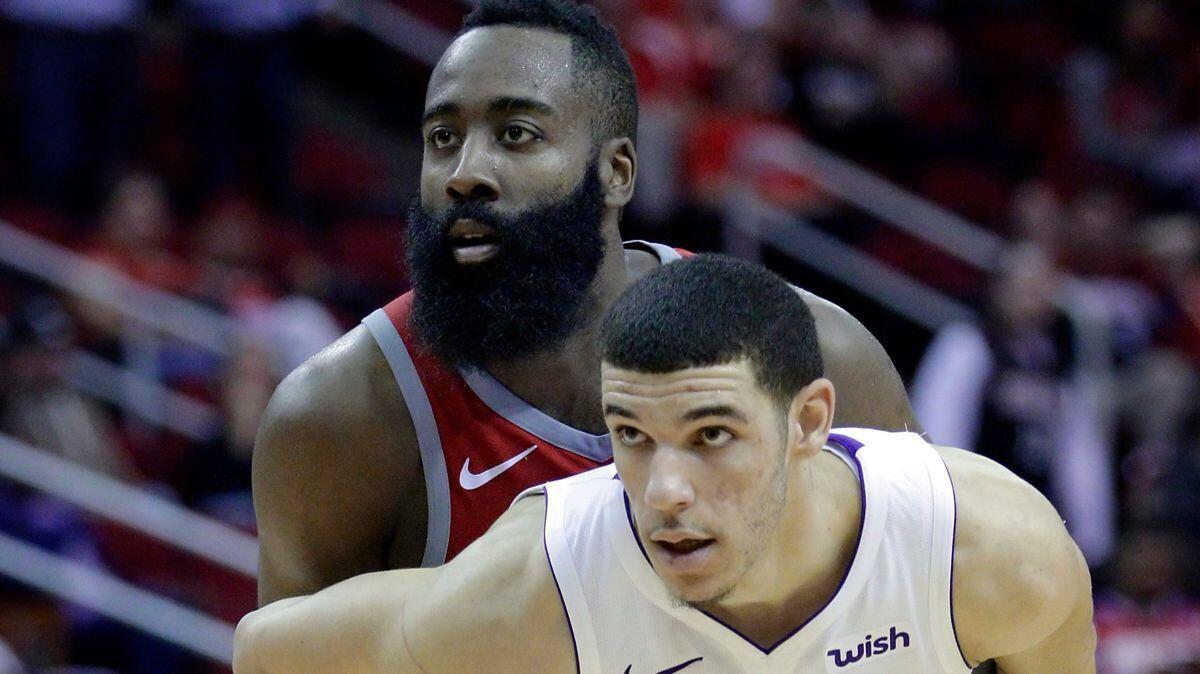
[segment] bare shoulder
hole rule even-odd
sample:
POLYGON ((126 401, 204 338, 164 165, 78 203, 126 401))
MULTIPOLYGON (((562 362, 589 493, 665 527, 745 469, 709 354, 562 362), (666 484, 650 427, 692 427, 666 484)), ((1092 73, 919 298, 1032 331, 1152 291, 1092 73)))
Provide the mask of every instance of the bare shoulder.
POLYGON ((286 596, 311 593, 351 575, 385 568, 385 552, 403 514, 400 494, 414 491, 424 499, 423 483, 411 420, 382 353, 365 327, 360 325, 299 367, 278 386, 265 412, 256 441, 253 463, 253 488, 261 541, 260 600, 264 603, 286 596))
POLYGON ((541 496, 528 496, 517 501, 492 527, 451 562, 440 569, 432 588, 410 607, 405 617, 405 639, 411 653, 425 671, 554 672, 575 672, 574 646, 562 604, 543 546, 545 499, 541 496))
POLYGON ((263 430, 268 432, 280 430, 291 433, 308 432, 324 433, 331 426, 355 426, 356 422, 369 421, 385 410, 387 397, 393 398, 392 403, 404 405, 395 386, 390 385, 391 377, 386 360, 367 328, 360 324, 304 363, 281 382, 272 398, 263 421, 263 430))
POLYGON ((953 607, 959 640, 967 657, 976 661, 1027 651, 1056 633, 1082 602, 1090 608, 1090 581, 1087 568, 1057 511, 1041 493, 997 463, 964 450, 938 447, 954 482, 957 504, 956 532, 954 554, 953 607))
POLYGON ((807 291, 797 288, 814 318, 827 378, 833 382, 836 391, 835 424, 841 427, 859 427, 890 431, 920 431, 902 381, 889 356, 875 337, 852 315, 837 305, 807 291))

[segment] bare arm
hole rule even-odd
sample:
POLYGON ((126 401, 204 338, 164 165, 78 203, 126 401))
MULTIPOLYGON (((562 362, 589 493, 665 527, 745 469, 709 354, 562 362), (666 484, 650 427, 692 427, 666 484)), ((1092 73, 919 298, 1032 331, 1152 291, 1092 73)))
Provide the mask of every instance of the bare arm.
POLYGON ((836 305, 805 291, 800 291, 815 319, 826 376, 833 382, 837 393, 834 427, 857 427, 881 430, 921 432, 901 379, 890 358, 872 334, 850 314, 836 305))
POLYGON ((1053 672, 1064 674, 1094 674, 1096 639, 1093 626, 1090 577, 1085 561, 1063 525, 1059 515, 1040 493, 992 461, 958 450, 940 448, 954 479, 959 505, 955 544, 954 610, 960 643, 966 656, 974 662, 994 658, 999 673, 1026 674, 1053 672))
POLYGON ((360 326, 300 367, 280 384, 266 410, 256 441, 253 462, 253 490, 260 542, 259 602, 261 606, 281 598, 312 593, 354 575, 401 565, 417 566, 424 545, 426 508, 423 476, 410 419, 384 359, 365 327, 360 326))
POLYGON ((575 661, 568 628, 540 541, 546 502, 536 497, 520 500, 491 529, 450 564, 434 569, 396 570, 363 575, 338 584, 311 596, 282 600, 248 615, 238 626, 235 649, 235 674, 345 674, 532 671, 547 672, 574 671, 575 661))

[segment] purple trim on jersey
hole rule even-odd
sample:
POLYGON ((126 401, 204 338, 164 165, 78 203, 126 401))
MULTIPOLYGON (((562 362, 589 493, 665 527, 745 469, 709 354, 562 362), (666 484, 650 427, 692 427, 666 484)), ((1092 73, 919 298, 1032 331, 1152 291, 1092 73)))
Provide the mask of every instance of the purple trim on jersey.
MULTIPOLYGON (((769 655, 776 649, 794 636, 808 625, 828 607, 842 590, 861 552, 867 506, 865 483, 861 464, 854 453, 864 445, 846 436, 830 435, 829 437, 846 450, 857 467, 856 476, 858 480, 861 503, 860 521, 856 541, 854 556, 846 568, 836 590, 821 608, 816 611, 793 630, 765 649, 752 639, 716 616, 706 611, 700 610, 701 613, 741 638, 765 655, 769 655)), ((633 519, 628 494, 623 495, 628 521, 634 538, 646 561, 653 568, 652 564, 638 534, 633 519)))
POLYGON ((548 565, 551 571, 552 576, 568 626, 571 637, 572 648, 575 656, 576 674, 581 674, 581 667, 577 644, 569 611, 568 611, 548 548, 546 521, 549 515, 549 495, 547 495, 546 512, 544 516, 543 533, 543 545, 548 565))
POLYGON ((955 548, 957 532, 957 497, 952 478, 944 460, 939 453, 939 459, 947 472, 947 477, 951 485, 953 509, 952 542, 950 572, 950 590, 949 595, 951 624, 956 646, 965 666, 969 669, 974 669, 969 663, 962 649, 958 636, 953 607, 954 588, 953 590, 954 570, 955 548))
POLYGON ((832 441, 847 451, 852 458, 856 456, 857 451, 863 447, 864 444, 855 439, 845 435, 831 433, 828 437, 828 441, 832 441))

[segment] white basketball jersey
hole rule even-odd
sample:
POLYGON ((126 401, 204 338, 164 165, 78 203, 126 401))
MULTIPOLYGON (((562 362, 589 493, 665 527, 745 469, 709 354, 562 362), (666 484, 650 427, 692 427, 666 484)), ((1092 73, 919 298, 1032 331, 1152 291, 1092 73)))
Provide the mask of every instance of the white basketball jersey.
POLYGON ((651 566, 634 531, 624 490, 611 465, 546 485, 545 546, 567 616, 581 674, 826 673, 871 674, 970 674, 956 641, 951 614, 951 572, 955 517, 954 493, 946 467, 934 449, 917 435, 844 428, 831 436, 827 450, 837 453, 859 477, 864 506, 858 546, 840 588, 824 607, 779 642, 764 649, 708 613, 675 604, 651 566))

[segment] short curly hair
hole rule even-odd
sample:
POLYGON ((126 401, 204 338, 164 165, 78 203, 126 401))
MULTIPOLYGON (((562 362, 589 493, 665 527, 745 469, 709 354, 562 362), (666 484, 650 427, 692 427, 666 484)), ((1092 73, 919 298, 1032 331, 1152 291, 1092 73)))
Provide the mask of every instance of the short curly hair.
POLYGON ((638 105, 635 76, 627 55, 621 45, 614 29, 600 17, 595 8, 569 0, 482 0, 464 19, 459 35, 476 28, 503 25, 543 29, 568 36, 571 40, 573 61, 578 67, 577 82, 582 84, 594 110, 592 129, 597 142, 625 136, 636 143, 638 105))

